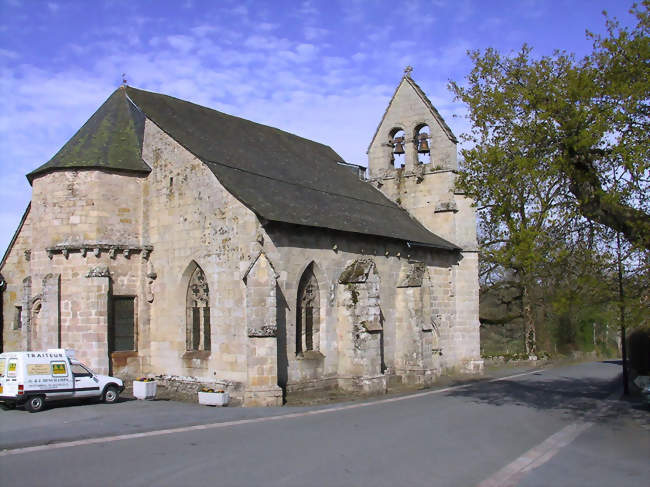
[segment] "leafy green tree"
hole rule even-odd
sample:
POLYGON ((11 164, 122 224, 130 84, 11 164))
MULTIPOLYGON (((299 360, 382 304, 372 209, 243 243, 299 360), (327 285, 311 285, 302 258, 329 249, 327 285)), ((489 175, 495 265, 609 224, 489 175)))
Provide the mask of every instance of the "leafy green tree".
MULTIPOLYGON (((503 56, 493 49, 469 53, 475 65, 467 78, 466 87, 453 82, 449 85, 457 98, 467 104, 473 129, 467 140, 475 145, 476 150, 464 151, 465 164, 471 171, 474 164, 489 165, 497 157, 501 157, 504 144, 528 157, 537 157, 549 178, 559 178, 565 190, 564 196, 582 215, 621 233, 630 241, 643 248, 650 249, 650 221, 648 193, 650 178, 650 145, 647 140, 650 127, 650 31, 649 0, 644 0, 640 6, 632 6, 638 22, 634 29, 621 28, 616 20, 607 20, 607 38, 588 33, 593 40, 593 52, 580 60, 562 51, 537 59, 532 56, 532 49, 524 45, 519 53, 511 57, 503 56), (478 156, 491 158, 478 162, 478 156), (612 177, 619 181, 615 186, 612 177)), ((476 188, 470 183, 467 190, 476 188)))
POLYGON ((536 59, 526 44, 516 55, 503 56, 493 49, 469 53, 474 65, 463 86, 452 81, 449 88, 467 105, 472 131, 463 137, 469 148, 461 150, 464 161, 458 184, 479 206, 483 274, 513 270, 522 292, 522 310, 526 328, 526 352, 534 353, 536 344, 532 292, 551 265, 562 261, 567 255, 566 236, 586 226, 593 228, 595 222, 621 233, 639 249, 650 249, 650 204, 647 197, 650 180, 648 132, 650 125, 650 75, 649 0, 632 7, 638 22, 634 29, 621 28, 616 20, 607 20, 607 37, 587 33, 593 40, 593 52, 579 61, 571 54, 560 51, 536 59))

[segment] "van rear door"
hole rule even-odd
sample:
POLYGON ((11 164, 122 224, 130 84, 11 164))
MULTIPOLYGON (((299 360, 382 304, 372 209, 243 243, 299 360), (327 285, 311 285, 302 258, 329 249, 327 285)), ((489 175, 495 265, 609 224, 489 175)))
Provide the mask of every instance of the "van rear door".
POLYGON ((18 372, 18 359, 14 356, 8 356, 4 358, 5 360, 5 368, 2 380, 3 382, 3 390, 2 395, 5 396, 16 397, 18 394, 18 382, 17 378, 18 372))
POLYGON ((7 360, 6 357, 0 357, 0 396, 4 395, 5 383, 5 378, 6 364, 7 360))

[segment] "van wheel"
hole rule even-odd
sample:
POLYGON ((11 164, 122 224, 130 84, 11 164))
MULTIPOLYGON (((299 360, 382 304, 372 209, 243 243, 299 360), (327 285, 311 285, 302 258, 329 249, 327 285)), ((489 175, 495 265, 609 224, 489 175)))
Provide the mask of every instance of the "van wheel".
POLYGON ((43 396, 31 396, 25 404, 27 410, 31 413, 35 413, 40 411, 44 408, 45 402, 43 396))
POLYGON ((119 391, 113 386, 109 386, 104 390, 103 401, 106 403, 114 403, 118 401, 119 397, 119 391))

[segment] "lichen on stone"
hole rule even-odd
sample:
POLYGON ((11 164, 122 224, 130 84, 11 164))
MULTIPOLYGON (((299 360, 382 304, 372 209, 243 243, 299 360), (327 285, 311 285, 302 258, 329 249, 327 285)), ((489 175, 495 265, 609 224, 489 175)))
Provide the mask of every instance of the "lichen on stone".
POLYGON ((350 283, 363 283, 367 281, 370 270, 374 268, 374 262, 369 259, 358 259, 346 267, 339 277, 339 283, 343 284, 350 283))
POLYGON ((424 274, 425 276, 426 267, 423 262, 412 262, 404 263, 401 267, 397 285, 398 288, 413 287, 421 287, 423 282, 424 274))

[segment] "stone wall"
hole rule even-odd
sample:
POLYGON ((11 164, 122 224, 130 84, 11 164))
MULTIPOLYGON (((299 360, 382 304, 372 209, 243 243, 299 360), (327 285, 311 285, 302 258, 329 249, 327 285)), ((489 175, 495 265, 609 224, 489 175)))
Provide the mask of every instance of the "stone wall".
MULTIPOLYGON (((258 385, 274 389, 273 403, 281 400, 274 368, 276 352, 271 345, 275 337, 248 337, 248 321, 263 329, 265 317, 264 305, 269 305, 275 285, 275 276, 267 281, 268 293, 263 295, 247 292, 247 273, 261 255, 260 226, 256 216, 223 187, 205 164, 169 137, 151 122, 146 121, 143 159, 153 168, 144 186, 143 235, 154 249, 151 255, 149 274, 155 274, 150 305, 151 315, 148 339, 150 352, 142 373, 187 376, 206 383, 217 380, 247 384, 250 376, 257 384, 261 379, 256 375, 259 366, 264 370, 259 373, 273 377, 273 382, 258 385), (186 351, 186 295, 190 275, 197 265, 203 270, 209 286, 211 350, 186 351), (274 364, 248 364, 259 361, 263 351, 266 357, 273 356, 274 364), (249 321, 247 316, 247 298, 254 302, 249 321)), ((251 404, 253 394, 248 394, 246 401, 251 404)), ((260 279, 250 279, 253 288, 260 279)), ((258 391, 261 398, 267 391, 258 391)), ((266 267, 263 272, 272 272, 266 267)))
POLYGON ((278 353, 285 365, 288 391, 332 387, 345 381, 359 387, 363 379, 367 387, 374 380, 380 382, 376 374, 390 374, 413 375, 406 382, 429 383, 446 368, 459 369, 479 357, 477 344, 478 326, 473 327, 471 317, 466 319, 469 326, 458 322, 457 309, 464 305, 458 302, 454 269, 462 258, 462 254, 421 247, 409 247, 403 242, 306 227, 290 227, 280 224, 267 224, 263 250, 278 272, 279 294, 277 298, 284 304, 281 308, 283 329, 278 329, 278 335, 283 335, 284 349, 279 348, 278 353), (357 304, 364 295, 355 288, 362 283, 340 283, 341 276, 351 263, 358 260, 372 262, 377 279, 378 295, 365 294, 380 310, 381 328, 360 334, 372 341, 373 346, 364 347, 364 367, 355 369, 354 346, 354 332, 367 318, 355 315, 352 288, 357 296, 357 304), (320 342, 317 353, 296 354, 296 311, 300 278, 310 264, 314 270, 320 290, 320 342), (406 289, 398 287, 403 280, 403 267, 415 266, 422 269, 420 286, 406 289), (414 366, 399 366, 407 349, 415 353, 414 366), (404 339, 413 340, 405 350, 404 339))
POLYGON ((277 346, 276 279, 276 272, 262 251, 245 276, 246 292, 245 310, 246 314, 246 326, 248 339, 247 356, 247 365, 248 369, 246 394, 243 403, 248 406, 270 406, 282 404, 282 391, 278 386, 277 364, 278 360, 277 346))
POLYGON ((29 314, 31 297, 31 289, 29 295, 25 296, 24 280, 29 279, 30 273, 32 221, 31 205, 26 211, 21 225, 17 231, 14 243, 7 251, 4 264, 0 270, 6 281, 6 288, 2 294, 3 304, 2 310, 3 314, 3 350, 27 350, 27 333, 22 329, 26 318, 29 314))
MULTIPOLYGON (((478 248, 476 234, 476 215, 471 201, 455 189, 455 181, 458 168, 455 139, 437 113, 424 99, 410 78, 405 76, 393 97, 368 151, 370 183, 415 217, 430 231, 461 248, 458 259, 445 265, 428 267, 435 308, 434 319, 439 325, 434 336, 422 338, 431 341, 433 349, 440 348, 440 352, 432 357, 433 367, 458 368, 474 371, 481 371, 479 340, 478 301, 478 248), (391 138, 396 129, 404 130, 404 167, 395 167, 391 162, 394 156, 391 138), (416 137, 418 128, 428 125, 430 154, 418 155, 416 137), (437 337, 441 347, 434 346, 437 337)), ((405 295, 398 300, 397 306, 403 309, 402 315, 415 304, 403 304, 417 299, 412 291, 401 291, 405 295)), ((416 363, 416 352, 411 351, 397 361, 416 363)), ((409 348, 416 350, 417 344, 411 343, 409 348)))
MULTIPOLYGON (((19 331, 5 325, 5 349, 41 349, 55 347, 74 349, 78 358, 85 361, 99 372, 108 372, 110 368, 107 355, 106 340, 110 295, 139 295, 143 248, 139 236, 142 178, 138 176, 113 174, 90 170, 57 172, 42 175, 34 179, 32 200, 29 213, 3 267, 10 289, 5 295, 5 310, 14 312, 18 302, 23 306, 23 325, 19 331), (99 267, 105 275, 100 291, 88 284, 96 277, 87 278, 99 267), (88 296, 89 288, 105 294, 88 296)), ((8 317, 5 311, 5 324, 8 317)))
POLYGON ((40 252, 46 249, 73 245, 77 247, 94 244, 137 246, 142 242, 140 233, 142 205, 141 195, 144 178, 93 170, 55 171, 35 178, 32 184, 32 219, 43 231, 33 233, 32 242, 36 251, 40 252))
MULTIPOLYGON (((95 171, 61 171, 42 175, 34 179, 32 205, 1 270, 8 284, 3 296, 5 349, 60 346, 77 350, 77 356, 99 372, 109 372, 127 378, 143 375, 163 376, 184 384, 233 384, 244 405, 278 405, 284 391, 336 387, 365 391, 385 390, 389 375, 413 383, 428 383, 445 368, 478 368, 478 284, 474 212, 469 201, 453 191, 455 153, 433 120, 429 120, 433 145, 442 147, 428 167, 418 166, 410 149, 411 164, 404 169, 370 167, 374 185, 417 217, 434 232, 461 246, 462 252, 438 250, 395 240, 310 227, 261 221, 218 181, 208 166, 147 120, 142 157, 152 170, 148 177, 95 171), (135 298, 135 350, 108 354, 107 335, 114 295, 135 298), (296 331, 299 285, 307 269, 317 280, 313 340, 317 341, 311 349, 298 350, 296 331), (206 308, 201 310, 205 334, 196 350, 188 339, 188 327, 197 326, 190 310, 188 287, 197 267, 204 273, 206 308), (20 320, 14 318, 18 306, 24 308, 20 320), (433 167, 437 156, 442 167, 433 167)), ((371 147, 371 158, 385 153, 385 146, 371 147)), ((378 135, 394 124, 388 115, 378 135)), ((409 110, 415 102, 406 91, 409 110)), ((416 124, 402 120, 407 130, 416 124)))

